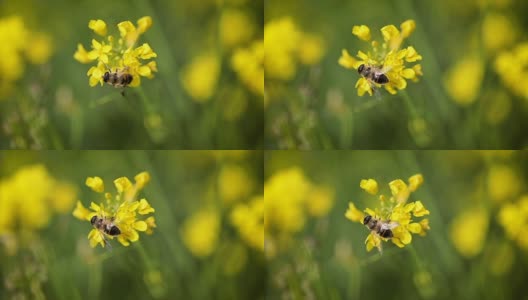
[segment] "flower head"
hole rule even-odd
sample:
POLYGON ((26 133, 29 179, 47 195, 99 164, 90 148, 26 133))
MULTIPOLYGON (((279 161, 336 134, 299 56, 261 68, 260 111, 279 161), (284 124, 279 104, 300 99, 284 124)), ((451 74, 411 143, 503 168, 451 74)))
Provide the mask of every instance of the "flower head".
POLYGON ((87 51, 82 44, 78 44, 77 50, 74 55, 75 59, 84 64, 95 62, 97 64, 89 69, 87 75, 90 77, 89 82, 90 86, 94 86, 98 84, 102 85, 104 81, 103 75, 107 72, 125 71, 132 76, 132 82, 128 85, 134 87, 140 85, 141 77, 153 78, 153 72, 157 72, 157 66, 155 61, 147 61, 147 60, 158 57, 147 42, 137 47, 138 38, 152 26, 152 20, 150 16, 140 18, 137 22, 137 28, 131 21, 123 21, 117 25, 119 32, 119 38, 109 35, 106 23, 102 20, 90 20, 88 26, 95 33, 104 38, 101 40, 92 39, 91 44, 91 50, 87 51))
POLYGON ((333 205, 334 195, 334 191, 327 187, 316 185, 304 175, 302 169, 295 167, 291 167, 277 172, 267 179, 264 185, 264 189, 265 217, 264 221, 265 231, 265 255, 272 258, 278 252, 288 247, 288 242, 293 235, 301 231, 310 216, 318 218, 322 218, 328 214, 333 205))
MULTIPOLYGON (((384 194, 379 196, 380 205, 374 209, 366 208, 362 213, 351 201, 345 215, 346 218, 354 222, 358 222, 364 224, 367 216, 374 218, 379 222, 383 222, 391 225, 392 237, 383 237, 376 231, 372 229, 365 242, 367 251, 371 251, 375 247, 381 250, 381 242, 390 240, 401 249, 412 242, 412 234, 417 234, 424 236, 430 228, 428 219, 424 219, 419 222, 414 221, 413 218, 426 216, 430 213, 425 207, 421 201, 407 202, 412 192, 416 191, 423 182, 423 177, 420 173, 409 178, 407 185, 401 178, 388 183, 392 194, 388 199, 384 194)), ((371 195, 377 194, 378 186, 377 182, 372 178, 367 180, 362 180, 360 184, 361 188, 371 195)))
POLYGON ((523 99, 528 99, 528 42, 524 42, 515 46, 513 49, 500 52, 496 58, 494 64, 494 69, 505 86, 514 94, 523 99))
POLYGON ((306 65, 313 65, 319 63, 325 52, 324 41, 320 36, 306 33, 300 30, 291 17, 284 17, 266 23, 264 27, 264 49, 265 55, 264 66, 266 77, 286 81, 293 79, 296 73, 299 63, 306 65))
MULTIPOLYGON (((414 47, 410 46, 402 49, 401 47, 404 40, 410 36, 415 29, 416 25, 413 20, 407 20, 400 25, 400 31, 393 25, 388 25, 380 29, 384 40, 381 44, 375 40, 371 40, 371 30, 367 25, 353 26, 352 33, 361 40, 371 44, 371 51, 364 52, 359 50, 357 56, 359 60, 351 56, 347 50, 343 49, 342 54, 339 60, 339 64, 345 68, 357 70, 362 65, 377 67, 383 70, 388 79, 388 83, 383 85, 388 92, 392 94, 396 94, 398 90, 402 90, 406 88, 407 84, 407 80, 418 81, 418 76, 423 75, 420 63, 409 67, 405 64, 409 63, 413 63, 422 59, 414 47)), ((362 77, 355 83, 358 90, 358 95, 362 96, 366 93, 372 94, 372 86, 380 87, 382 85, 362 77)))
POLYGON ((46 63, 53 52, 53 41, 49 35, 31 30, 20 16, 14 15, 0 18, 0 53, 3 59, 0 62, 0 98, 3 98, 11 93, 14 87, 15 82, 23 77, 25 68, 25 61, 38 65, 46 63))
POLYGON ((0 236, 5 233, 14 233, 22 230, 31 232, 46 227, 50 221, 55 212, 61 213, 72 208, 76 195, 76 189, 67 183, 58 181, 50 175, 44 165, 38 164, 20 168, 16 173, 9 177, 0 179, 0 236))
MULTIPOLYGON (((150 175, 146 172, 142 172, 135 176, 135 183, 134 184, 126 177, 121 177, 113 181, 118 194, 114 196, 108 192, 104 193, 104 199, 97 204, 91 201, 89 208, 84 207, 79 200, 73 214, 78 219, 90 222, 94 225, 94 217, 116 226, 119 230, 119 234, 109 234, 106 227, 100 228, 94 228, 89 232, 88 237, 91 247, 95 247, 99 244, 104 248, 107 243, 107 239, 113 239, 115 236, 122 245, 127 246, 139 240, 139 232, 144 232, 148 234, 152 234, 152 228, 156 228, 155 219, 153 216, 142 218, 156 211, 144 197, 137 201, 139 191, 143 189, 150 179, 150 175)), ((99 177, 95 176, 86 178, 86 185, 99 194, 104 192, 104 181, 99 177)))

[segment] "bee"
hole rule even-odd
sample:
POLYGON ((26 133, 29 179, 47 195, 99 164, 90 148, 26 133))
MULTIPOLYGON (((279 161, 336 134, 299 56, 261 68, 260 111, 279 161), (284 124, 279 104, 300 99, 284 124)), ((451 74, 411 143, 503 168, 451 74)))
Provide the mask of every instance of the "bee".
MULTIPOLYGON (((126 67, 122 69, 118 69, 114 72, 109 68, 107 66, 108 70, 103 75, 103 80, 104 82, 117 88, 123 88, 123 89, 128 86, 133 80, 133 75, 131 75, 128 71, 128 67, 126 67)), ((124 96, 124 90, 120 93, 124 96)))
POLYGON ((369 215, 364 216, 363 224, 373 232, 380 236, 381 237, 385 238, 389 238, 389 239, 393 237, 393 234, 392 229, 396 228, 400 224, 396 222, 385 221, 375 218, 369 215))
POLYGON ((362 76, 368 81, 370 85, 372 90, 376 91, 374 83, 382 85, 388 83, 389 79, 386 74, 389 70, 389 68, 385 68, 377 66, 371 65, 361 64, 358 68, 358 73, 362 76))
POLYGON ((117 236, 122 233, 121 232, 121 231, 114 223, 115 218, 113 217, 107 218, 109 217, 100 217, 96 215, 92 217, 90 221, 93 227, 101 232, 105 245, 108 245, 111 249, 111 246, 106 238, 106 235, 113 236, 111 237, 117 236))

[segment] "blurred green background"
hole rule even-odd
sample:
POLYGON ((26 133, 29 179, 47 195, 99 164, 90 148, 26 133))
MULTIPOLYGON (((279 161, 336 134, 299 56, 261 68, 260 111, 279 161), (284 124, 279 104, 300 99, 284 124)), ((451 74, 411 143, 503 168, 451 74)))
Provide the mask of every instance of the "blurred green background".
POLYGON ((264 237, 262 212, 253 219, 261 233, 255 237, 260 244, 252 244, 242 232, 245 228, 235 225, 232 215, 235 210, 244 209, 253 202, 263 204, 262 193, 263 156, 261 151, 134 151, 50 152, 0 151, 0 299, 252 299, 263 299, 268 276, 262 246, 264 237), (135 175, 143 171, 150 172, 151 179, 140 194, 153 206, 157 226, 151 236, 141 232, 139 240, 126 247, 112 239, 113 250, 90 248, 87 236, 92 227, 88 221, 80 221, 71 214, 78 199, 85 206, 103 201, 104 196, 94 192, 84 184, 87 177, 99 176, 104 180, 106 192, 116 193, 112 180, 125 175, 132 180, 135 175))
POLYGON ((265 153, 266 248, 266 254, 270 260, 267 271, 273 275, 268 282, 268 299, 526 299, 525 285, 528 277, 528 246, 525 229, 528 224, 528 204, 526 179, 528 174, 528 153, 524 151, 342 151, 306 152, 274 151, 265 153), (370 252, 366 251, 364 241, 370 231, 361 224, 344 218, 350 201, 359 209, 380 207, 378 197, 368 194, 359 187, 360 179, 377 179, 380 194, 391 196, 388 183, 399 178, 406 182, 409 177, 420 172, 424 179, 423 185, 411 195, 409 201, 420 200, 429 211, 430 229, 425 237, 413 235, 412 243, 401 249, 390 242, 384 243, 383 256, 375 248, 370 252), (314 192, 323 185, 329 192, 317 197, 319 209, 314 210, 314 192), (273 210, 280 206, 284 210, 273 210), (287 215, 296 217, 280 218, 287 215))
MULTIPOLYGON (((265 40, 287 33, 286 29, 274 31, 271 24, 289 19, 296 27, 288 31, 301 32, 300 41, 292 51, 288 60, 274 67, 285 71, 293 68, 292 75, 285 78, 272 77, 270 65, 266 65, 265 146, 270 149, 518 149, 526 146, 527 87, 526 42, 528 2, 519 0, 420 1, 416 0, 389 1, 303 0, 272 0, 265 3, 265 40), (369 43, 360 40, 351 33, 353 25, 366 25, 370 27, 373 40, 383 41, 379 29, 386 25, 392 24, 399 28, 401 23, 410 18, 416 21, 416 31, 404 42, 403 47, 413 46, 424 59, 420 62, 424 74, 418 83, 408 82, 407 88, 393 96, 383 89, 380 90, 380 99, 368 96, 359 97, 354 86, 359 77, 356 71, 343 68, 337 62, 344 48, 354 57, 359 50, 366 52, 370 49, 369 43)), ((266 42, 266 52, 282 47, 266 42)))
POLYGON ((0 70, 10 76, 0 77, 0 148, 35 149, 249 149, 262 148, 263 120, 262 95, 254 86, 263 85, 263 78, 251 81, 232 62, 234 55, 262 41, 263 2, 246 0, 162 1, 65 1, 61 0, 41 1, 30 0, 14 1, 0 2, 0 30, 4 38, 0 52, 13 58, 4 57, 0 70), (72 58, 79 42, 89 51, 92 38, 101 39, 88 28, 88 21, 102 18, 107 24, 109 32, 118 36, 117 23, 128 20, 134 24, 142 16, 152 16, 153 26, 139 38, 139 44, 147 42, 157 54, 158 72, 152 80, 144 78, 139 88, 127 88, 123 98, 119 90, 107 85, 90 88, 86 73, 93 64, 83 65, 72 58), (7 34, 14 29, 7 20, 14 17, 20 18, 28 34, 24 37, 7 34))

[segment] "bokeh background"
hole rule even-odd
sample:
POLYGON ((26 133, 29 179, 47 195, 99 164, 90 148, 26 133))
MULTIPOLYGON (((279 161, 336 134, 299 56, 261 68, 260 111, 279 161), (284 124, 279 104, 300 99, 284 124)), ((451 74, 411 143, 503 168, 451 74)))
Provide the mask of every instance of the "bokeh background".
POLYGON ((518 149, 526 146, 527 86, 527 73, 528 37, 526 33, 528 2, 520 0, 488 0, 446 1, 392 0, 366 1, 332 0, 328 1, 306 0, 271 0, 266 2, 264 31, 267 56, 273 53, 288 53, 265 63, 266 78, 265 139, 266 148, 276 149, 518 149), (367 52, 369 45, 351 34, 353 25, 366 25, 370 27, 373 39, 382 40, 379 29, 391 23, 398 28, 408 18, 416 21, 416 30, 404 44, 413 46, 422 56, 423 76, 418 83, 409 82, 406 89, 394 96, 382 89, 380 98, 366 96, 358 97, 354 86, 359 77, 356 71, 343 68, 337 63, 343 49, 347 49, 354 57, 359 50, 367 52), (295 45, 267 42, 297 40, 295 45))
POLYGON ((257 149, 263 146, 263 45, 262 41, 263 1, 236 0, 128 1, 66 1, 62 0, 40 1, 33 0, 11 1, 0 1, 0 51, 2 55, 0 83, 0 148, 32 149, 257 149), (152 16, 153 26, 140 38, 139 43, 147 42, 157 54, 158 72, 153 79, 145 79, 139 88, 127 88, 123 98, 119 90, 107 85, 90 88, 86 74, 91 65, 83 65, 72 58, 79 43, 89 50, 92 38, 101 39, 88 28, 89 20, 102 19, 107 23, 109 32, 118 35, 116 24, 128 20, 134 24, 143 16, 152 16))
POLYGON ((0 299, 259 299, 263 299, 268 275, 263 251, 264 225, 262 184, 263 156, 261 151, 159 151, 153 152, 131 151, 57 152, 5 151, 0 153, 0 299), (91 249, 87 237, 92 225, 87 221, 80 221, 71 214, 78 199, 86 208, 93 202, 100 203, 104 196, 94 192, 84 184, 87 177, 98 176, 105 181, 105 191, 115 194, 113 179, 124 176, 131 179, 141 171, 149 171, 151 179, 140 194, 153 206, 157 226, 152 235, 140 234, 140 239, 126 248, 113 239, 111 251, 99 247, 91 249))
POLYGON ((528 173, 528 153, 512 151, 337 151, 312 152, 274 151, 265 153, 266 255, 269 260, 268 298, 273 299, 526 299, 526 281, 528 277, 528 240, 526 236, 528 221, 528 198, 526 180, 528 173), (423 185, 411 195, 409 201, 420 200, 429 211, 430 230, 425 237, 413 235, 412 243, 401 249, 390 242, 384 244, 382 256, 375 248, 367 253, 364 242, 369 232, 366 227, 344 217, 350 201, 360 209, 379 207, 379 194, 391 195, 388 183, 396 178, 407 182, 409 177, 420 172, 424 179, 423 185), (360 188, 360 179, 377 179, 379 186, 378 196, 370 195, 360 188))

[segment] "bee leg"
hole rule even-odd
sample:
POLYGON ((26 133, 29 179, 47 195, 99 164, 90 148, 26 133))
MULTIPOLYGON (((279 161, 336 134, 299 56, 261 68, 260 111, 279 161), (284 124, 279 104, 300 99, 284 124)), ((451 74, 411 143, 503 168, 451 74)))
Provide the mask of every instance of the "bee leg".
POLYGON ((121 94, 124 98, 125 96, 125 91, 124 87, 121 91, 121 94))

